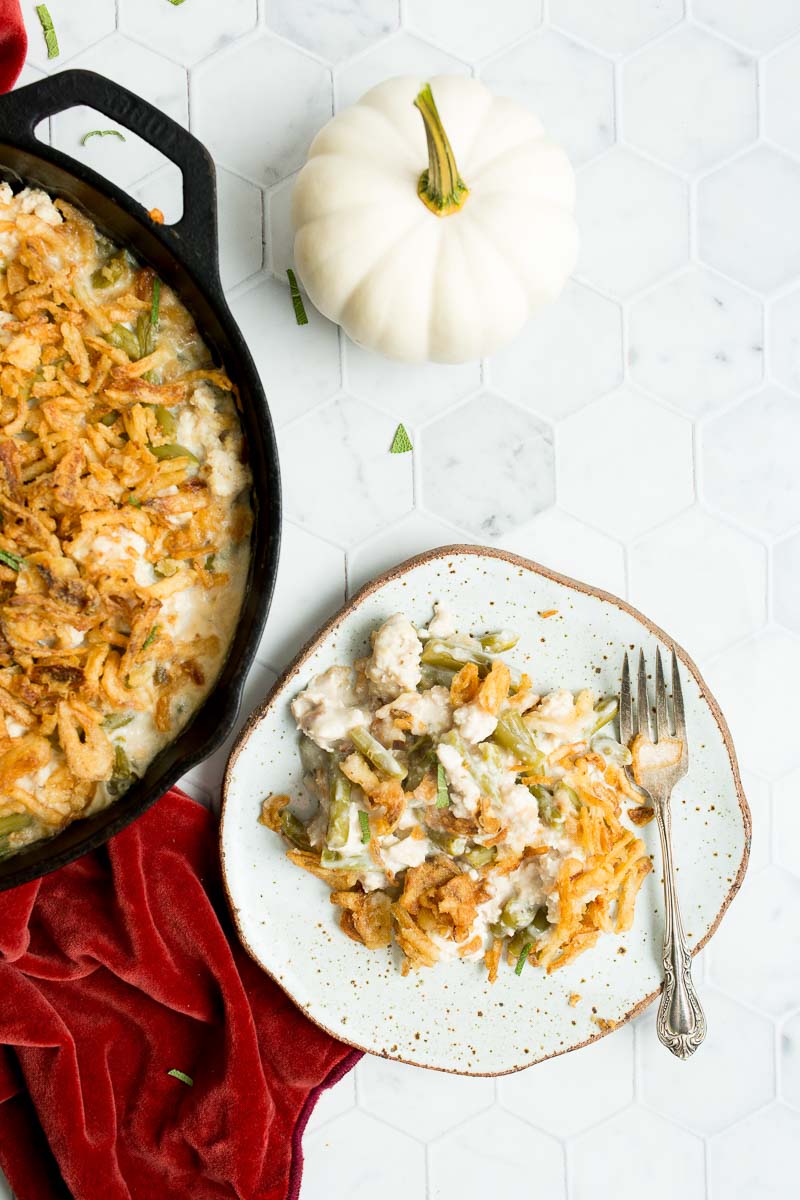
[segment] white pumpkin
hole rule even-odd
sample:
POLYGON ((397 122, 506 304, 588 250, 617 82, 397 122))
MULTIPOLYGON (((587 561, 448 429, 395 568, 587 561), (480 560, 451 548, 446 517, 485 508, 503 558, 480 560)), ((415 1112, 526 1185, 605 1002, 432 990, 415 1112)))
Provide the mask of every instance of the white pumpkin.
POLYGON ((459 363, 487 356, 514 338, 528 317, 558 296, 575 264, 577 253, 574 173, 564 151, 545 137, 539 120, 519 103, 493 95, 480 81, 458 76, 439 76, 428 85, 411 76, 387 80, 331 120, 315 137, 294 189, 292 203, 295 267, 312 302, 324 315, 341 325, 353 341, 398 360, 459 363))

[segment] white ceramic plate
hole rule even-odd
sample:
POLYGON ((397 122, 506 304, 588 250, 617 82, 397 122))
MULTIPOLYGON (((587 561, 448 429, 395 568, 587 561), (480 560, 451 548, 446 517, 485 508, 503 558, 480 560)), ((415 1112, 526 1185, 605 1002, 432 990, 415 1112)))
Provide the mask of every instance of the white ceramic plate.
MULTIPOLYGON (((232 753, 224 783, 221 839, 224 877, 239 934, 247 950, 313 1021, 353 1046, 418 1065, 467 1074, 498 1074, 514 1071, 593 1041, 652 1002, 659 989, 663 905, 656 824, 642 830, 656 864, 639 897, 634 928, 625 935, 606 935, 580 959, 552 975, 527 968, 519 978, 506 966, 492 986, 480 964, 453 962, 401 977, 397 948, 370 952, 340 933, 325 884, 288 862, 278 836, 256 823, 262 798, 273 792, 300 793, 301 771, 289 701, 315 674, 338 662, 349 662, 367 652, 369 632, 397 610, 424 625, 437 599, 454 611, 461 631, 509 627, 521 633, 520 644, 507 658, 532 676, 536 690, 590 685, 601 694, 617 692, 623 649, 643 646, 651 662, 657 643, 669 651, 674 641, 621 600, 552 573, 534 563, 498 551, 464 546, 439 549, 404 563, 367 585, 308 645, 251 718, 232 753), (567 1003, 571 992, 582 997, 574 1008, 567 1003), (544 619, 538 613, 553 609, 558 614, 544 619)), ((673 796, 673 832, 684 923, 694 951, 708 940, 742 881, 749 851, 750 821, 727 725, 689 656, 675 646, 682 663, 691 770, 673 796)))

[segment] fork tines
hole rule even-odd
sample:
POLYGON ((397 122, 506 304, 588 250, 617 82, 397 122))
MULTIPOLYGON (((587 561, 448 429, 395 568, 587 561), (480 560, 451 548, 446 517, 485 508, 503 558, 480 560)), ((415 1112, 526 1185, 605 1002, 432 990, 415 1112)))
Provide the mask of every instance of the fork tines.
POLYGON ((655 721, 650 720, 645 653, 640 648, 637 676, 637 692, 635 704, 632 697, 629 660, 627 650, 623 662, 620 691, 620 732, 622 744, 627 745, 639 733, 656 743, 660 737, 674 736, 685 742, 685 713, 677 654, 672 649, 672 699, 674 734, 670 727, 668 715, 667 696, 661 653, 657 646, 655 669, 655 721))

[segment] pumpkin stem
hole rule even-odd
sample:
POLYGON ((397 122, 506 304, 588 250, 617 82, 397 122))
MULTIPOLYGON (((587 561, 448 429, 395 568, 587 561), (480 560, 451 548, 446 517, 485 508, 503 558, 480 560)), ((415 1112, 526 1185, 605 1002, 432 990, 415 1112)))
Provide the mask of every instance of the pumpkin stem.
POLYGON ((440 217, 451 215, 459 210, 469 195, 469 191, 459 174, 454 154, 437 109, 430 86, 427 82, 417 95, 414 104, 420 112, 424 123, 429 157, 429 166, 420 176, 417 191, 421 200, 431 212, 440 217))

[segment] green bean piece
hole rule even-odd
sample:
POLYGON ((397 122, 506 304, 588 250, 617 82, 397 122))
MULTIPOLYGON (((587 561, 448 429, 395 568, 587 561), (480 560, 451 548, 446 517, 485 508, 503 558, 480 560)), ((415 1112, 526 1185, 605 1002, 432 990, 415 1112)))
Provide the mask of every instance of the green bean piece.
POLYGON ((475 845, 467 851, 463 856, 469 865, 476 869, 480 869, 495 860, 497 853, 497 846, 490 847, 479 845, 475 845))
POLYGON ((557 785, 554 790, 554 798, 564 813, 571 807, 574 811, 578 811, 581 806, 581 801, 576 791, 568 785, 562 782, 557 785))
POLYGON ((136 332, 139 348, 139 358, 145 358, 154 351, 156 346, 157 326, 152 323, 150 312, 141 312, 137 318, 136 327, 136 332))
POLYGON ((444 639, 430 638, 425 642, 421 657, 421 662, 435 668, 458 672, 466 664, 473 663, 477 666, 481 675, 487 674, 493 661, 492 656, 479 649, 444 639))
POLYGON ((449 690, 453 679, 456 672, 454 670, 434 667, 422 662, 421 669, 420 689, 427 690, 435 686, 444 686, 449 690))
POLYGON ((109 259, 92 273, 91 280, 92 286, 96 289, 105 289, 117 285, 127 272, 128 268, 127 256, 124 251, 109 259))
POLYGON ((32 822, 31 816, 27 813, 13 813, 0 818, 0 836, 5 836, 17 832, 28 827, 32 822))
POLYGON ((122 324, 114 324, 105 339, 113 346, 124 351, 133 362, 141 357, 139 341, 135 333, 122 324))
POLYGON ((437 762, 435 747, 429 736, 423 735, 411 743, 408 752, 408 772, 406 780, 406 789, 412 791, 419 786, 427 772, 433 768, 437 762))
POLYGON ((320 856, 320 863, 323 868, 345 871, 362 871, 374 869, 374 863, 368 854, 344 855, 333 850, 323 849, 320 856))
POLYGON ((427 835, 431 842, 446 853, 454 857, 458 857, 464 854, 468 843, 464 837, 450 834, 437 830, 427 829, 427 835))
POLYGON ((614 719, 618 711, 618 701, 616 697, 607 697, 598 702, 594 709, 595 719, 590 731, 590 737, 592 737, 604 726, 614 719))
POLYGON ((505 902, 500 914, 500 923, 511 930, 525 929, 533 920, 538 908, 538 904, 530 898, 526 899, 518 895, 514 895, 505 902))
POLYGON ((545 825, 553 827, 563 824, 565 817, 564 813, 554 796, 548 789, 540 785, 532 785, 529 790, 537 801, 540 818, 545 825))
POLYGON ((106 790, 111 798, 116 798, 124 792, 136 778, 126 751, 121 743, 116 743, 113 770, 111 778, 106 784, 106 790))
POLYGON ((4 565, 15 571, 19 571, 24 560, 12 552, 0 549, 0 564, 4 565))
POLYGON ((330 775, 329 800, 329 813, 326 840, 327 846, 332 849, 339 849, 347 843, 350 830, 351 781, 343 774, 338 764, 333 764, 330 775))
POLYGON ((155 405, 154 412, 158 426, 162 433, 167 437, 174 438, 177 433, 177 422, 175 416, 169 409, 162 405, 155 405))
POLYGON ((480 637, 481 646, 488 654, 497 655, 507 652, 514 648, 519 641, 519 635, 512 631, 505 629, 486 633, 480 637))
POLYGON ((392 753, 388 750, 361 725, 350 731, 350 738, 354 745, 371 764, 384 775, 392 778, 405 779, 408 771, 400 764, 392 753))
POLYGON ((547 915, 546 908, 542 907, 537 912, 528 931, 535 930, 540 933, 548 932, 550 925, 547 915))
POLYGON ((183 446, 173 443, 166 443, 168 444, 156 445, 148 444, 148 448, 155 457, 160 460, 166 460, 184 457, 194 464, 199 464, 199 461, 194 454, 183 446))
POLYGON ((131 723, 134 718, 134 714, 120 713, 109 713, 102 719, 102 727, 107 731, 113 731, 121 728, 131 723))
POLYGON ((300 819, 285 806, 280 813, 280 828, 283 836, 301 850, 310 850, 310 842, 306 828, 300 819))
POLYGON ((541 771, 544 763, 544 756, 537 746, 530 731, 517 711, 509 710, 501 715, 492 737, 497 744, 512 752, 516 760, 522 767, 537 772, 541 771))
POLYGON ((117 411, 110 411, 102 416, 99 421, 99 423, 106 427, 112 426, 118 418, 119 414, 117 411))

